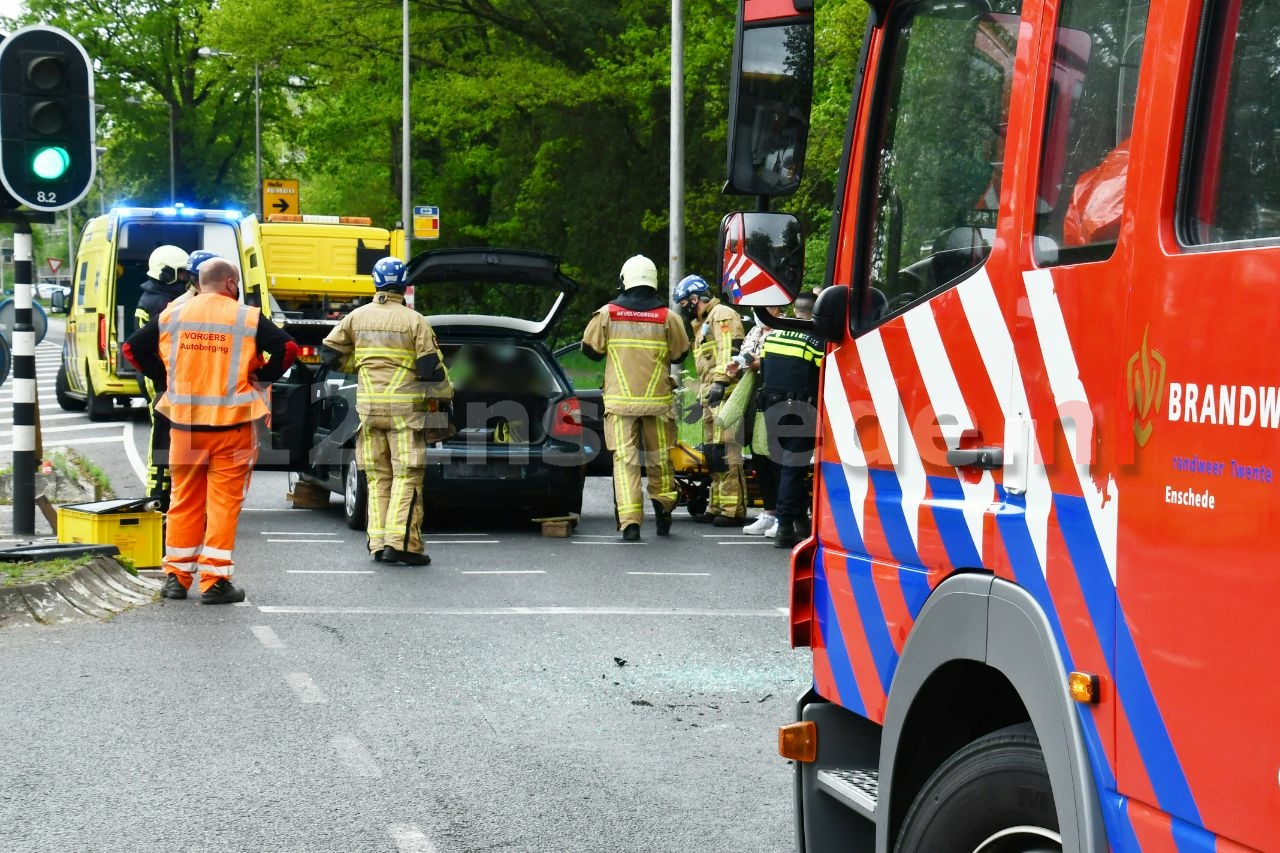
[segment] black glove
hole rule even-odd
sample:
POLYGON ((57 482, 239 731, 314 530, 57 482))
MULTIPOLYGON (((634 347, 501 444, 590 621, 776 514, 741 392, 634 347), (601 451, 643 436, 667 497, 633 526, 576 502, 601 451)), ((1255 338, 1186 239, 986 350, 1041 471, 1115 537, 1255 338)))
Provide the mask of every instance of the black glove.
POLYGON ((709 391, 707 398, 707 405, 713 408, 717 406, 723 401, 727 388, 727 384, 720 382, 714 382, 709 391))

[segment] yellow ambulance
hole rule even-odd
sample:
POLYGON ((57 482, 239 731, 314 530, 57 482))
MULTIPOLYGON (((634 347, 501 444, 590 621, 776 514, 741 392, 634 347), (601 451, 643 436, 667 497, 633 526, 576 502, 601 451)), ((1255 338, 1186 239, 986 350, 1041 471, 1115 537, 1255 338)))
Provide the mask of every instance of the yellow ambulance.
POLYGON ((159 245, 174 244, 189 253, 198 249, 212 251, 238 265, 244 302, 260 306, 268 317, 272 315, 257 219, 233 210, 204 209, 178 206, 159 208, 120 207, 89 221, 83 229, 72 280, 71 307, 68 315, 61 364, 56 381, 57 400, 64 410, 86 411, 91 421, 107 418, 117 405, 127 406, 142 395, 134 368, 120 355, 120 346, 137 327, 135 312, 147 274, 148 257, 159 245))

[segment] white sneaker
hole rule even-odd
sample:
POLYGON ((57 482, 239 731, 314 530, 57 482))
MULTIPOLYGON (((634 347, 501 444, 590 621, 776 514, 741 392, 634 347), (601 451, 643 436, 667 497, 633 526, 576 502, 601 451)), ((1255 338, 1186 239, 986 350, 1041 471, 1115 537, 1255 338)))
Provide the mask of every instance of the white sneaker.
POLYGON ((764 535, 769 538, 775 538, 778 531, 778 520, 776 515, 772 519, 773 523, 765 533, 764 535))
POLYGON ((742 529, 742 534, 755 536, 762 535, 766 535, 769 530, 776 526, 777 521, 776 516, 761 514, 757 519, 742 529))

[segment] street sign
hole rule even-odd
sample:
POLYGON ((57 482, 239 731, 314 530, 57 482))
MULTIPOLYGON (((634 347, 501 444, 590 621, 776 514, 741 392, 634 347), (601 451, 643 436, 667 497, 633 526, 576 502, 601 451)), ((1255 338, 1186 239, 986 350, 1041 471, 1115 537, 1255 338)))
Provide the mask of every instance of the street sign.
POLYGON ((413 237, 419 239, 439 239, 440 233, 440 215, 439 208, 435 206, 415 206, 413 218, 413 237))
POLYGON ((63 259, 55 258, 47 258, 47 263, 52 274, 56 275, 61 268, 64 262, 63 259))
POLYGON ((300 214, 299 181, 290 179, 284 180, 265 180, 262 189, 262 208, 264 212, 264 217, 274 214, 300 214))

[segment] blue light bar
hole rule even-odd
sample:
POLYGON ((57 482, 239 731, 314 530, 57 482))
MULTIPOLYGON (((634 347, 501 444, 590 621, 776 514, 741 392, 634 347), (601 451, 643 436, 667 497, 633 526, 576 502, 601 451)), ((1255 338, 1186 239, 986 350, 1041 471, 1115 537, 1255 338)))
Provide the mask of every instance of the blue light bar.
POLYGON ((176 216, 178 211, 176 207, 162 207, 164 208, 159 208, 156 212, 161 215, 166 216, 176 216))

